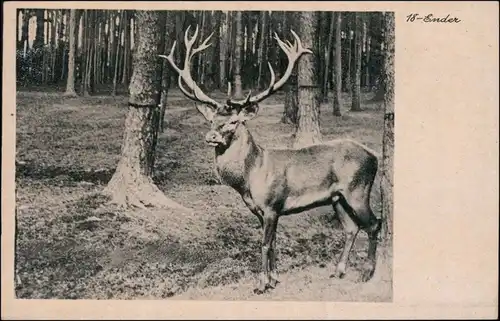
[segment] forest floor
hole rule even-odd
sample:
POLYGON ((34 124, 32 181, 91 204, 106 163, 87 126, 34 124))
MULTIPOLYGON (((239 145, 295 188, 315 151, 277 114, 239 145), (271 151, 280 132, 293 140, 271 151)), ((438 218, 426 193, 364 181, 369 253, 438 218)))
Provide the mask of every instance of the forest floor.
MULTIPOLYGON (((176 92, 170 93, 165 132, 159 136, 154 181, 168 197, 194 210, 194 214, 186 215, 165 209, 119 210, 106 204, 106 200, 100 193, 111 177, 119 160, 127 98, 104 96, 65 98, 60 93, 24 92, 17 93, 16 207, 17 217, 16 270, 16 294, 18 298, 101 299, 137 299, 170 297, 174 299, 281 300, 392 301, 392 288, 390 284, 359 283, 360 268, 366 258, 367 240, 364 232, 360 233, 350 258, 347 276, 341 280, 329 278, 343 243, 343 233, 331 207, 325 207, 280 219, 277 239, 278 265, 281 282, 277 288, 261 296, 254 295, 252 290, 256 283, 260 264, 260 243, 261 233, 258 222, 231 188, 219 184, 213 170, 213 151, 203 140, 208 127, 192 103, 176 92)), ((344 99, 343 117, 334 118, 329 104, 322 104, 321 117, 322 132, 325 140, 341 137, 354 138, 381 153, 383 112, 379 105, 368 100, 370 94, 363 94, 363 112, 348 113, 349 100, 344 99)), ((294 129, 292 125, 280 123, 283 96, 277 95, 262 105, 259 115, 248 124, 257 142, 266 147, 289 147, 294 129)), ((380 213, 379 176, 371 196, 376 215, 380 213)))

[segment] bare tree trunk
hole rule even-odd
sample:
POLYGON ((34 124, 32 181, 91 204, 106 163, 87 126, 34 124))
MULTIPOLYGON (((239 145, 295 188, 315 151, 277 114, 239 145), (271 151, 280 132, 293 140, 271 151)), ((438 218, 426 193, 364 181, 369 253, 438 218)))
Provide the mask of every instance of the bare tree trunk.
MULTIPOLYGON (((161 91, 160 105, 159 126, 159 131, 163 134, 165 127, 165 120, 168 92, 170 88, 171 79, 167 60, 162 59, 162 68, 161 91)), ((175 39, 175 35, 172 31, 175 27, 175 20, 171 18, 173 18, 173 12, 166 12, 164 19, 165 19, 164 24, 162 36, 164 45, 162 49, 165 54, 169 52, 175 39)))
POLYGON ((45 10, 43 9, 35 9, 36 21, 36 32, 34 41, 33 46, 33 48, 41 48, 44 44, 44 34, 45 10))
POLYGON ((334 116, 341 116, 341 111, 340 109, 341 105, 342 83, 342 48, 341 41, 342 43, 341 34, 341 12, 336 12, 338 13, 334 13, 335 17, 335 65, 335 69, 332 78, 335 87, 334 89, 333 112, 334 116))
POLYGON ((57 81, 55 69, 56 64, 57 52, 58 46, 57 48, 56 38, 58 15, 58 14, 57 10, 52 10, 52 14, 50 26, 51 30, 51 44, 50 49, 51 47, 50 72, 50 77, 51 83, 56 83, 57 81))
POLYGON ((23 22, 21 30, 21 51, 22 49, 25 56, 27 49, 28 51, 28 36, 29 24, 30 12, 27 8, 22 11, 22 22, 23 22))
MULTIPOLYGON (((288 81, 285 85, 285 94, 284 109, 283 114, 281 120, 282 123, 293 124, 297 124, 298 110, 298 83, 297 66, 295 66, 292 71, 292 73, 288 81)), ((285 35, 290 35, 290 29, 295 29, 295 21, 297 18, 297 14, 293 12, 285 13, 286 18, 283 30, 285 35)))
POLYGON ((110 80, 113 78, 116 58, 117 42, 115 34, 116 34, 116 15, 117 17, 116 11, 111 11, 110 13, 109 26, 109 41, 110 43, 108 55, 108 62, 109 66, 107 70, 107 79, 110 80))
POLYGON ((161 75, 158 58, 161 33, 160 11, 145 11, 141 10, 136 13, 139 37, 134 51, 133 64, 133 71, 130 86, 129 110, 126 117, 124 138, 122 148, 122 157, 113 176, 103 193, 111 197, 111 202, 123 207, 134 207, 145 208, 149 206, 172 207, 185 209, 184 207, 167 198, 159 188, 154 184, 152 177, 155 159, 155 152, 158 134, 158 127, 160 90, 159 86, 161 75))
POLYGON ((263 11, 260 13, 261 17, 260 35, 258 53, 258 78, 257 83, 259 88, 264 88, 263 74, 264 70, 264 66, 266 65, 264 60, 265 54, 267 54, 266 50, 267 46, 266 47, 267 33, 268 15, 268 11, 263 11))
POLYGON ((227 11, 223 11, 221 15, 220 34, 219 61, 219 89, 224 90, 227 85, 227 67, 226 69, 227 64, 228 32, 228 19, 229 19, 227 11))
POLYGON ((320 91, 318 87, 317 66, 317 53, 318 47, 316 44, 317 39, 318 17, 318 12, 305 11, 300 13, 300 20, 299 33, 303 46, 316 51, 315 54, 306 54, 301 57, 298 63, 298 118, 293 147, 300 147, 321 142, 322 136, 320 129, 319 117, 320 111, 320 91))
MULTIPOLYGON (((323 80, 323 100, 324 102, 328 102, 328 93, 329 89, 328 84, 328 72, 330 68, 330 59, 332 51, 332 45, 334 36, 335 24, 334 14, 333 12, 328 14, 331 16, 329 28, 328 39, 326 48, 324 70, 325 68, 325 72, 323 80)), ((333 76, 332 79, 333 81, 333 76)))
POLYGON ((124 11, 122 11, 120 17, 118 32, 117 43, 117 44, 114 73, 113 81, 112 96, 116 96, 117 88, 117 83, 118 79, 119 69, 121 62, 121 46, 120 41, 123 28, 124 20, 124 11))
POLYGON ((131 36, 130 35, 130 15, 125 9, 124 16, 124 53, 123 72, 123 76, 121 82, 122 84, 127 85, 129 81, 130 76, 129 75, 129 71, 130 49, 130 40, 131 36))
POLYGON ((242 55, 243 40, 242 19, 242 11, 236 11, 235 21, 236 25, 236 30, 235 37, 236 45, 234 51, 235 52, 234 59, 234 87, 235 91, 234 94, 236 98, 243 98, 242 87, 241 73, 242 59, 241 55, 242 55))
POLYGON ((394 130, 394 63, 395 41, 395 20, 394 13, 386 13, 385 26, 386 24, 385 38, 385 42, 387 46, 385 53, 384 66, 384 75, 386 86, 386 94, 384 100, 384 127, 381 178, 382 217, 381 242, 378 248, 377 265, 372 281, 378 284, 382 281, 392 283, 392 268, 393 228, 393 184, 394 130))
POLYGON ((354 65, 353 74, 351 80, 352 92, 352 103, 350 111, 361 111, 360 97, 361 85, 361 41, 362 43, 361 25, 362 13, 356 12, 354 18, 355 29, 354 36, 354 65))
POLYGON ((351 93, 352 85, 351 77, 352 71, 351 65, 352 65, 352 32, 353 20, 352 13, 344 13, 346 14, 347 24, 346 23, 347 29, 347 37, 348 39, 347 43, 346 58, 347 65, 345 83, 346 92, 351 93))
POLYGON ((69 46, 68 69, 68 73, 66 90, 65 95, 75 97, 77 96, 75 89, 75 79, 74 75, 75 71, 75 57, 76 43, 75 39, 76 23, 76 9, 70 9, 69 28, 69 46))
POLYGON ((370 74, 370 53, 371 39, 370 35, 368 31, 369 29, 367 16, 366 15, 363 21, 363 33, 364 53, 365 51, 364 60, 364 66, 365 64, 364 72, 364 87, 365 87, 367 91, 371 91, 370 74))

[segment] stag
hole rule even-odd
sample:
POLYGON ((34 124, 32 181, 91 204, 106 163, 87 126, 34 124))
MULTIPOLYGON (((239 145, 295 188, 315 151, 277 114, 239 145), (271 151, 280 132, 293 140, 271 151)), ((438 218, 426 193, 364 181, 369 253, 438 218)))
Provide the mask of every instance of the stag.
POLYGON ((288 58, 288 65, 281 79, 276 81, 272 65, 268 63, 271 79, 269 87, 258 95, 251 95, 251 91, 243 100, 235 100, 229 97, 225 103, 218 102, 207 96, 198 86, 191 76, 190 64, 194 55, 210 46, 208 42, 213 33, 206 38, 196 49, 192 48, 198 34, 198 26, 190 40, 188 26, 184 36, 186 51, 183 69, 179 68, 174 61, 175 41, 168 56, 159 55, 167 60, 178 74, 178 86, 185 96, 194 101, 198 110, 212 126, 205 137, 206 143, 214 148, 216 170, 222 182, 231 187, 240 194, 247 207, 259 220, 263 233, 261 248, 261 271, 258 285, 253 292, 260 294, 270 288, 274 288, 279 281, 276 266, 276 231, 279 217, 302 212, 319 206, 332 205, 345 231, 345 244, 332 277, 341 277, 345 275, 349 254, 359 231, 364 230, 368 235, 369 239, 367 263, 362 274, 362 280, 367 281, 372 277, 375 268, 377 240, 381 222, 374 214, 370 205, 370 194, 378 166, 378 160, 376 154, 364 145, 351 140, 337 140, 295 149, 267 149, 257 144, 245 123, 257 115, 259 108, 258 104, 281 88, 289 78, 296 62, 302 54, 312 54, 311 50, 304 48, 297 34, 292 30, 292 34, 295 39, 293 45, 289 41, 283 42, 275 32, 275 39, 288 58))

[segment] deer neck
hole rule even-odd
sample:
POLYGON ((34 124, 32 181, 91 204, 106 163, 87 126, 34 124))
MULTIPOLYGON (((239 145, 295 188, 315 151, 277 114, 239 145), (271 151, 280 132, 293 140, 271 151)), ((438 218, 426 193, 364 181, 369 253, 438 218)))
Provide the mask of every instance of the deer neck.
POLYGON ((240 124, 236 130, 230 145, 226 148, 215 148, 215 161, 217 172, 222 182, 234 188, 242 194, 247 188, 248 177, 252 169, 261 164, 263 155, 263 149, 256 143, 251 134, 244 124, 240 124))

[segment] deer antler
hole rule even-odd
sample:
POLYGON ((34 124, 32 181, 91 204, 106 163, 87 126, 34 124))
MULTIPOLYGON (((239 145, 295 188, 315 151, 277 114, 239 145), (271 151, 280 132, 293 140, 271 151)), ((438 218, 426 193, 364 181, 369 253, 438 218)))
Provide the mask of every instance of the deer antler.
POLYGON ((275 32, 275 39, 276 39, 280 48, 284 51, 287 56, 288 60, 288 65, 283 76, 279 81, 275 82, 275 74, 273 69, 270 63, 268 61, 268 65, 271 75, 271 79, 269 87, 263 92, 255 96, 251 96, 251 91, 244 100, 236 101, 231 100, 230 103, 232 105, 239 106, 243 106, 250 103, 257 103, 263 100, 268 97, 282 87, 286 82, 291 75, 295 64, 300 56, 305 53, 314 53, 308 49, 303 47, 300 39, 298 35, 291 29, 292 36, 293 35, 295 39, 293 46, 287 39, 286 43, 281 40, 275 32))
POLYGON ((210 98, 200 89, 192 78, 190 69, 191 59, 197 53, 202 51, 212 45, 207 43, 213 35, 213 31, 200 45, 200 46, 192 50, 192 47, 198 35, 198 24, 192 38, 188 40, 188 35, 190 28, 190 26, 186 29, 184 37, 186 52, 183 69, 181 69, 175 64, 173 55, 176 45, 176 41, 174 41, 170 54, 168 56, 160 55, 159 56, 167 60, 179 75, 178 80, 178 84, 181 91, 189 98, 195 101, 204 103, 216 109, 222 108, 223 105, 210 98), (182 80, 192 92, 191 93, 183 87, 182 80))

